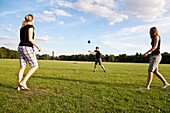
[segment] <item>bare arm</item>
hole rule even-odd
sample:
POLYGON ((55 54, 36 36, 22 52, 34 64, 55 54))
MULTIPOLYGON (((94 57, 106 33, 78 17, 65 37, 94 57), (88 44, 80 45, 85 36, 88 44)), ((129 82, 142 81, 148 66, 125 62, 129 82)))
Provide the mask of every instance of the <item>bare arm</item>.
POLYGON ((158 36, 154 37, 155 39, 154 43, 154 47, 153 47, 147 52, 142 56, 146 57, 150 52, 153 52, 158 46, 159 37, 158 36))
POLYGON ((37 47, 38 50, 41 51, 41 48, 37 45, 33 39, 33 28, 29 28, 28 30, 28 34, 29 40, 35 47, 37 47))
POLYGON ((89 50, 87 51, 95 54, 98 52, 94 52, 89 50))

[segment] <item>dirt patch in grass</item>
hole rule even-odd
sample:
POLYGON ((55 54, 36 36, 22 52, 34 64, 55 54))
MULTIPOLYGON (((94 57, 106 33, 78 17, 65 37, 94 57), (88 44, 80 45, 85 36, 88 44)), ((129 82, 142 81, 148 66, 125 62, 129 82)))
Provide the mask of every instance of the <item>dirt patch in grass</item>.
POLYGON ((40 88, 44 86, 45 85, 40 84, 40 85, 35 86, 39 88, 40 88))
POLYGON ((46 90, 40 89, 36 89, 34 90, 26 91, 25 94, 31 94, 40 93, 44 93, 49 91, 49 89, 44 89, 46 90))

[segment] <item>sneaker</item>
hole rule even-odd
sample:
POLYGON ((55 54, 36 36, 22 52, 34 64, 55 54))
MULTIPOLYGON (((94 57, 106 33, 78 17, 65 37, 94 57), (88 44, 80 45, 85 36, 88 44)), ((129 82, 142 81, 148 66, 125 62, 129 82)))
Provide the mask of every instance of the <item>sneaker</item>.
POLYGON ((93 71, 96 72, 96 70, 93 71))
POLYGON ((106 72, 106 70, 103 71, 106 72))
POLYGON ((170 84, 166 84, 161 88, 166 88, 166 87, 170 86, 170 84))
POLYGON ((150 90, 150 88, 143 87, 141 88, 139 89, 145 89, 150 90))

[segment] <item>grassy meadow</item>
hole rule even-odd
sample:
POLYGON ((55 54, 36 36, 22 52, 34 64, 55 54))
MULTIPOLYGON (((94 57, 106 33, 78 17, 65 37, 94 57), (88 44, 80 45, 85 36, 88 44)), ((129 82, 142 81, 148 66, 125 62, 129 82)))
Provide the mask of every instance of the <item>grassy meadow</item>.
MULTIPOLYGON (((45 61, 39 61, 39 68, 31 77, 28 82, 28 87, 32 90, 28 91, 17 91, 17 74, 19 67, 19 60, 0 60, 0 113, 39 113, 43 112, 45 113, 49 112, 56 113, 60 112, 67 113, 72 112, 70 113, 79 112, 90 113, 95 112, 93 113, 116 112, 127 112, 131 113, 136 112, 162 112, 166 113, 170 112, 170 87, 165 88, 167 89, 162 89, 162 83, 154 74, 153 80, 151 84, 150 90, 141 90, 138 88, 145 86, 147 78, 147 72, 148 64, 122 63, 103 63, 106 69, 106 73, 104 73, 101 67, 97 66, 97 72, 93 72, 94 62, 79 62, 45 61)), ((164 76, 170 84, 170 64, 159 64, 159 70, 164 76)), ((29 64, 26 69, 29 70, 29 64)))

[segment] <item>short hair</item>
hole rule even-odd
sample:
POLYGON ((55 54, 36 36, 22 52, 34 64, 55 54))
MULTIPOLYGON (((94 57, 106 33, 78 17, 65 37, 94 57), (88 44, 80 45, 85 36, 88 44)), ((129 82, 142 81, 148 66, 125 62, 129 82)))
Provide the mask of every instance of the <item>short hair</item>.
POLYGON ((99 49, 99 47, 96 47, 96 49, 99 49))

